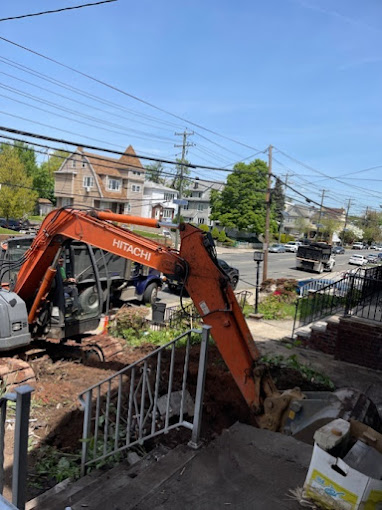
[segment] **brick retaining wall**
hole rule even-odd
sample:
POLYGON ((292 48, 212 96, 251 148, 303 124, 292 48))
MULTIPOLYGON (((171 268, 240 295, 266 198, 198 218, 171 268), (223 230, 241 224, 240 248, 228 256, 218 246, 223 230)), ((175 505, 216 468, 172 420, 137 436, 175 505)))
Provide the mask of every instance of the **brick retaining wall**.
POLYGON ((374 369, 382 370, 382 324, 365 319, 353 317, 348 317, 344 318, 340 318, 338 329, 338 333, 335 352, 335 358, 340 360, 358 364, 364 366, 374 369))

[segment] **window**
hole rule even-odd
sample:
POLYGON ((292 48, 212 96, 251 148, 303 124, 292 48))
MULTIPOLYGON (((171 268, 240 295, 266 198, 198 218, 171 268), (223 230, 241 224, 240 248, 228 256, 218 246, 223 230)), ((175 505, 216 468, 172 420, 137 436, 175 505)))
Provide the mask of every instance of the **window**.
POLYGON ((90 188, 94 186, 94 180, 92 176, 85 176, 83 179, 83 187, 88 188, 88 187, 90 188))
POLYGON ((191 196, 197 198, 201 198, 202 196, 202 192, 192 192, 191 196))
POLYGON ((125 205, 124 203, 124 214, 127 214, 131 212, 131 207, 130 203, 126 203, 125 205))
POLYGON ((141 172, 135 171, 132 172, 133 174, 134 175, 140 176, 141 174, 141 172))
POLYGON ((108 177, 108 190, 111 191, 119 191, 121 187, 121 180, 119 179, 112 178, 108 177))
POLYGON ((73 159, 72 162, 72 168, 76 168, 76 160, 73 159))
POLYGON ((205 222, 204 218, 198 218, 198 224, 204 224, 205 222))
POLYGON ((63 207, 72 205, 72 201, 73 202, 72 198, 66 197, 62 197, 61 200, 61 206, 63 207))
POLYGON ((172 201, 174 199, 175 195, 175 193, 164 193, 164 201, 172 201))
POLYGON ((197 206, 197 210, 199 211, 203 211, 204 209, 204 204, 202 203, 198 203, 197 206))
POLYGON ((140 192, 141 188, 141 187, 142 186, 138 185, 133 184, 132 187, 132 191, 135 192, 140 192))
POLYGON ((163 209, 163 218, 172 218, 172 209, 163 209))
POLYGON ((189 205, 187 202, 187 205, 184 205, 182 206, 183 210, 188 210, 189 209, 189 205))
POLYGON ((82 161, 82 168, 85 168, 86 166, 86 162, 84 161, 82 161))

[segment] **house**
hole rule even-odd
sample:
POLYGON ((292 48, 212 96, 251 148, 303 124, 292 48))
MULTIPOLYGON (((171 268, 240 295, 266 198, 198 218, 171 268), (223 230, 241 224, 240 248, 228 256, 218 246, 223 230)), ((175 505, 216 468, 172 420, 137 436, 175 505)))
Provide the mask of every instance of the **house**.
POLYGON ((57 207, 71 206, 92 207, 99 209, 107 209, 113 212, 125 214, 129 213, 140 216, 142 211, 143 190, 145 175, 145 171, 132 146, 129 146, 123 155, 118 159, 86 152, 80 147, 66 158, 59 170, 55 172, 55 194, 57 201, 57 207))
POLYGON ((283 214, 283 218, 282 231, 287 234, 294 235, 301 235, 304 228, 305 228, 306 232, 316 231, 316 227, 313 221, 313 217, 317 214, 317 209, 311 206, 299 205, 290 202, 286 202, 285 206, 285 210, 283 214))
POLYGON ((144 184, 143 194, 142 215, 144 217, 151 218, 155 218, 161 221, 165 221, 174 222, 178 211, 178 205, 174 203, 178 196, 178 191, 164 185, 150 181, 145 181, 144 184))
POLYGON ((53 207, 53 203, 48 199, 43 198, 39 198, 37 201, 37 214, 40 216, 45 216, 50 212, 52 211, 53 207))
POLYGON ((209 219, 211 214, 210 198, 212 190, 221 191, 223 190, 225 184, 221 182, 214 182, 197 178, 196 177, 191 187, 188 191, 188 196, 183 197, 188 201, 188 205, 183 205, 181 209, 181 214, 184 218, 184 221, 196 224, 205 224, 211 226, 215 224, 209 219))

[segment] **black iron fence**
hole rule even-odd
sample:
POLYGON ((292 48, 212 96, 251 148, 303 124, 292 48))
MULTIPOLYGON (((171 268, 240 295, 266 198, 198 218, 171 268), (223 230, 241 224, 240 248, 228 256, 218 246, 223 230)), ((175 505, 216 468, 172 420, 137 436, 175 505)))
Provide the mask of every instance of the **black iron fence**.
POLYGON ((335 314, 342 315, 350 315, 377 321, 382 321, 382 268, 381 266, 346 274, 342 279, 330 283, 318 289, 309 291, 297 300, 293 331, 299 328, 320 320, 324 318, 335 314))

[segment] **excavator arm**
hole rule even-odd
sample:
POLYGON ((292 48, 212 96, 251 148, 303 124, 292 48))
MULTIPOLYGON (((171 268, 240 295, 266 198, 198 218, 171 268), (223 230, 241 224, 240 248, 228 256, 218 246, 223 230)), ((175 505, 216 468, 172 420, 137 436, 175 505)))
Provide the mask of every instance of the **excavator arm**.
POLYGON ((44 297, 54 276, 57 256, 65 239, 77 240, 156 269, 164 273, 173 275, 182 280, 204 323, 211 326, 211 333, 222 356, 244 398, 256 416, 260 425, 274 430, 278 428, 281 414, 289 404, 290 398, 280 395, 266 369, 258 362, 260 355, 248 327, 229 282, 229 278, 221 269, 217 262, 213 241, 201 230, 189 224, 180 224, 181 247, 179 252, 142 237, 111 222, 126 224, 136 224, 160 228, 157 220, 116 214, 105 211, 94 211, 88 212, 71 209, 59 209, 49 214, 44 221, 31 247, 25 256, 26 260, 20 269, 14 291, 29 305, 29 322, 33 323, 41 301, 44 297), (264 410, 267 406, 269 412, 264 415, 264 410))

